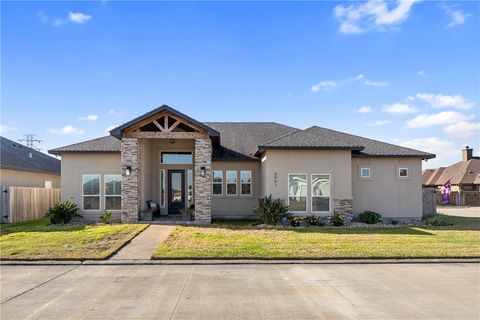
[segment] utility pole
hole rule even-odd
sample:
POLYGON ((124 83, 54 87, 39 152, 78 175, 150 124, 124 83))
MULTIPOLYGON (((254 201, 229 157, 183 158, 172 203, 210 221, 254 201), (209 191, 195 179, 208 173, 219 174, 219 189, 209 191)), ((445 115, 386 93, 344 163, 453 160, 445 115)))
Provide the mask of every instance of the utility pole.
POLYGON ((23 139, 19 139, 18 141, 24 143, 26 146, 38 151, 41 151, 41 149, 36 146, 37 143, 41 143, 43 141, 38 139, 37 139, 35 134, 24 134, 24 138, 23 139))

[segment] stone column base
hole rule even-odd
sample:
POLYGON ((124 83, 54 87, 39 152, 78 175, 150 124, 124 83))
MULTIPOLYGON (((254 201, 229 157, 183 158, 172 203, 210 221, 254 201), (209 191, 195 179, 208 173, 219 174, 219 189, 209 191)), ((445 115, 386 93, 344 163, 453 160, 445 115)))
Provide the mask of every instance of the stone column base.
POLYGON ((347 225, 351 223, 353 216, 353 210, 352 199, 335 199, 334 202, 333 209, 334 213, 338 213, 343 214, 345 218, 345 222, 347 225))

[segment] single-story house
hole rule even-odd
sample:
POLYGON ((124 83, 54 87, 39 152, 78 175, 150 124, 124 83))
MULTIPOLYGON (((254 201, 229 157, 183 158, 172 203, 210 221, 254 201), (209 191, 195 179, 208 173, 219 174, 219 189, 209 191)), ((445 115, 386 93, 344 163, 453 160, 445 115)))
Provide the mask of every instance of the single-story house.
POLYGON ((398 219, 420 219, 422 215, 422 159, 434 159, 435 155, 374 140, 315 126, 303 130, 272 122, 200 122, 168 106, 161 106, 110 131, 110 136, 104 137, 50 150, 50 154, 61 155, 61 194, 63 200, 70 199, 79 204, 85 218, 98 218, 104 210, 111 211, 116 219, 126 222, 141 220, 147 208, 147 201, 152 201, 160 206, 160 215, 177 215, 180 209, 194 205, 194 220, 199 223, 210 223, 212 218, 252 218, 258 198, 268 195, 285 200, 292 214, 328 216, 334 212, 343 212, 349 218, 366 210, 373 210, 387 217, 398 219))
POLYGON ((435 188, 437 191, 437 204, 442 205, 441 188, 449 182, 451 186, 450 204, 458 206, 480 206, 480 157, 473 156, 473 149, 467 146, 462 151, 462 160, 454 164, 447 167, 441 167, 434 169, 427 169, 423 171, 422 180, 423 187, 430 188, 435 188))
POLYGON ((20 187, 53 188, 60 188, 60 171, 61 165, 60 160, 57 159, 21 144, 0 136, 0 186, 5 187, 9 186, 20 187))

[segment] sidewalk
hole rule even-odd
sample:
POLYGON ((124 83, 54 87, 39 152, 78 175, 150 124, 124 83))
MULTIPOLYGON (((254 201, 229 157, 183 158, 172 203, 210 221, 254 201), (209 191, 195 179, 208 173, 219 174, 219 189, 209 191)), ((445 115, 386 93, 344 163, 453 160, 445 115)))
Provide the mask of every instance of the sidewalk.
POLYGON ((165 241, 170 234, 175 228, 175 226, 157 225, 151 225, 138 235, 129 243, 109 259, 111 260, 140 260, 150 259, 153 252, 161 243, 165 241))

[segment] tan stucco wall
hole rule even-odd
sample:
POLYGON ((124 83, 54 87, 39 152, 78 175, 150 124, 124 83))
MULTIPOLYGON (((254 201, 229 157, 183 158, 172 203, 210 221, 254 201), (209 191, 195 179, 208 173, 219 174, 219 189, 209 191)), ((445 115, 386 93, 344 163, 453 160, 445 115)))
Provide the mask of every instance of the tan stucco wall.
POLYGON ((255 215, 254 210, 257 204, 257 200, 261 195, 261 166, 259 161, 212 161, 212 170, 223 170, 223 195, 212 195, 212 218, 233 218, 252 217, 255 215), (240 179, 239 175, 241 170, 252 170, 252 195, 248 196, 244 196, 240 195, 240 179), (226 179, 225 175, 227 170, 233 170, 238 171, 237 191, 238 191, 236 196, 226 196, 226 179))
MULTIPOLYGON (((100 210, 96 211, 80 212, 86 219, 96 219, 102 214, 105 209, 104 192, 104 174, 121 174, 121 161, 120 154, 63 154, 61 161, 61 195, 62 201, 69 200, 75 202, 82 210, 82 174, 97 174, 101 175, 100 184, 101 195, 100 210)), ((110 211, 116 220, 120 220, 120 211, 110 211)))
POLYGON ((385 217, 410 218, 421 218, 422 214, 422 210, 421 159, 389 158, 353 158, 352 162, 353 196, 353 206, 355 215, 367 210, 379 213, 385 217), (363 166, 370 167, 372 178, 368 179, 360 177, 359 169, 363 166), (409 178, 398 178, 398 167, 407 167, 409 170, 409 178))
MULTIPOLYGON (((262 188, 261 195, 271 195, 276 198, 287 200, 288 196, 288 173, 308 174, 308 194, 311 195, 310 174, 331 174, 331 202, 335 199, 352 199, 351 151, 336 151, 312 150, 308 151, 294 150, 267 150, 263 156, 261 164, 262 176, 262 188)), ((309 199, 307 202, 307 212, 311 212, 311 204, 309 199)))
POLYGON ((53 174, 33 172, 5 169, 0 169, 0 185, 5 186, 31 187, 44 188, 46 181, 52 181, 52 188, 60 188, 60 174, 57 175, 53 174))

